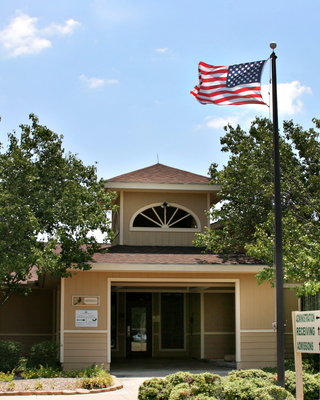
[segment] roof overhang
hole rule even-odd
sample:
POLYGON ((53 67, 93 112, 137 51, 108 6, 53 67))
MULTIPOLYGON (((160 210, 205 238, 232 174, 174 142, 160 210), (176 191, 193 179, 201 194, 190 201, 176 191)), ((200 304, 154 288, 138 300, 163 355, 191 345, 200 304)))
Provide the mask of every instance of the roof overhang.
POLYGON ((133 272, 192 272, 199 273, 203 272, 237 274, 247 273, 256 274, 265 267, 265 265, 233 264, 130 264, 108 263, 98 263, 94 264, 91 264, 91 271, 114 271, 118 272, 122 271, 133 272))
POLYGON ((131 182, 105 182, 105 189, 118 192, 123 191, 131 191, 150 192, 154 191, 159 192, 164 191, 168 192, 169 191, 183 193, 181 192, 190 193, 188 192, 197 193, 208 193, 210 196, 211 203, 215 203, 219 201, 217 195, 221 190, 221 185, 199 184, 160 183, 153 183, 131 182))

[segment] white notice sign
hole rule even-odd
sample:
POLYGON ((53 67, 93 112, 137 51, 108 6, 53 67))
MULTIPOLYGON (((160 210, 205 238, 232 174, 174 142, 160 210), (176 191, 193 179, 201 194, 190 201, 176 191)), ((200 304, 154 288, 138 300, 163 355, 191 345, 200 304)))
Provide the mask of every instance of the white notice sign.
POLYGON ((97 327, 98 325, 98 311, 96 310, 76 310, 75 317, 75 326, 78 327, 97 327))
POLYGON ((302 353, 320 353, 320 311, 306 311, 302 312, 294 312, 295 324, 296 347, 296 351, 302 353))

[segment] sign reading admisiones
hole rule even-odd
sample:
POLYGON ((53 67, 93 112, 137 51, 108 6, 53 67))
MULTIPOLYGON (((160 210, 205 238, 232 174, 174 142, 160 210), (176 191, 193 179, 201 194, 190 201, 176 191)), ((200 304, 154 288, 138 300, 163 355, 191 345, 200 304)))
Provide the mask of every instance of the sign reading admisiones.
POLYGON ((296 338, 296 351, 302 353, 320 353, 320 311, 306 311, 302 312, 295 312, 296 338))

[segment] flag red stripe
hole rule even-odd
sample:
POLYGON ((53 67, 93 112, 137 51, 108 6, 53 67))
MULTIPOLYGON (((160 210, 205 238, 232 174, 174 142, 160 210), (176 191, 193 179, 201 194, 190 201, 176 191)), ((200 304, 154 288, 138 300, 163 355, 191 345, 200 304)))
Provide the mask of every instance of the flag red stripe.
MULTIPOLYGON (((247 83, 248 81, 242 79, 243 83, 228 88, 226 85, 229 70, 229 66, 214 66, 200 62, 199 65, 199 86, 196 86, 191 93, 200 103, 204 104, 211 103, 209 104, 228 105, 257 104, 265 104, 261 95, 261 87, 260 82, 247 83)), ((233 78, 235 73, 233 68, 232 73, 233 78)), ((247 70, 241 72, 245 75, 247 70)), ((241 69, 242 65, 239 66, 241 69)))

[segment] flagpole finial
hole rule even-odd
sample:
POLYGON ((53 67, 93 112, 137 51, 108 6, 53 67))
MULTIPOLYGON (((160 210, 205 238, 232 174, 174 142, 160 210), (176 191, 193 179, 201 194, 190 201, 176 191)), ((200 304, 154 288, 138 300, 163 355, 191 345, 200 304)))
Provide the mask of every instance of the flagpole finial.
POLYGON ((270 48, 274 50, 277 46, 276 42, 272 41, 270 44, 270 48))

